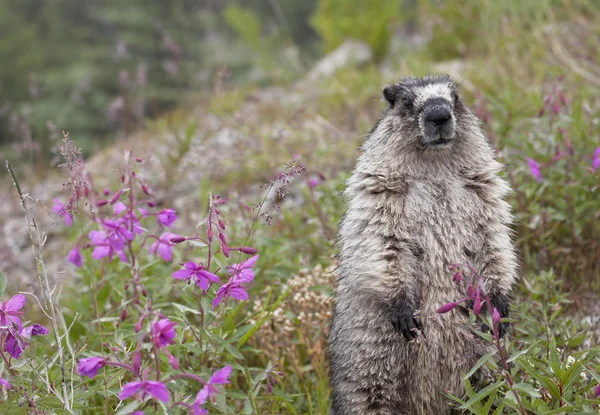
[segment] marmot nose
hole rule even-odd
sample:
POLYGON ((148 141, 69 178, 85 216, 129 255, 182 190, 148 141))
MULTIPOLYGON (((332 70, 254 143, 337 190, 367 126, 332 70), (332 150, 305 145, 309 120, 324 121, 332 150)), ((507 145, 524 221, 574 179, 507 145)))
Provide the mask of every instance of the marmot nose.
POLYGON ((426 113, 425 117, 427 122, 437 126, 441 126, 451 119, 451 114, 449 110, 443 107, 434 107, 426 113))

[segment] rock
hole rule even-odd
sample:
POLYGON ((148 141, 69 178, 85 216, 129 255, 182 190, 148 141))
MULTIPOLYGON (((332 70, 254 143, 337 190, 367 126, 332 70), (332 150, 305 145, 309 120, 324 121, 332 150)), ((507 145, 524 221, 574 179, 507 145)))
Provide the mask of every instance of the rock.
POLYGON ((340 69, 346 67, 363 65, 371 60, 373 55, 370 47, 365 42, 354 40, 346 40, 342 45, 319 61, 309 73, 306 79, 309 81, 313 81, 331 76, 340 69))

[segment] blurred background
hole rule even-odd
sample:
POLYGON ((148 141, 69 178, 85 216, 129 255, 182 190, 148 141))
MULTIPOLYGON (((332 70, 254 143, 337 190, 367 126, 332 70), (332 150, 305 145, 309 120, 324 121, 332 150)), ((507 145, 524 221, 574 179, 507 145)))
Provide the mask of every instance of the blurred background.
MULTIPOLYGON (((250 235, 261 256, 261 270, 251 288, 252 308, 260 311, 265 291, 290 292, 272 325, 265 325, 253 342, 255 349, 270 351, 259 366, 265 367, 270 356, 278 356, 288 379, 281 386, 281 401, 303 413, 327 413, 327 371, 323 353, 331 303, 331 269, 337 225, 345 207, 341 192, 356 159, 363 136, 373 127, 382 109, 381 88, 403 76, 448 73, 460 85, 463 100, 476 113, 506 170, 504 176, 515 191, 508 197, 515 214, 514 234, 520 256, 519 318, 536 320, 531 304, 542 303, 556 314, 562 306, 552 284, 558 284, 571 305, 567 313, 595 329, 592 345, 600 340, 600 3, 596 0, 131 0, 0 0, 0 155, 10 161, 25 192, 36 200, 36 219, 46 235, 45 257, 47 270, 56 280, 78 278, 65 259, 70 248, 86 236, 78 215, 70 228, 50 209, 55 198, 66 206, 73 194, 63 184, 72 183, 74 171, 58 167, 70 150, 64 146, 63 129, 81 151, 86 164, 72 163, 104 196, 115 192, 124 167, 123 150, 132 149, 139 179, 149 186, 153 204, 177 210, 177 232, 190 235, 205 214, 210 192, 221 194, 230 201, 223 210, 231 240, 241 243, 250 235), (293 159, 306 166, 306 175, 291 178, 285 186, 285 201, 278 191, 262 198, 293 159), (264 200, 260 221, 271 225, 254 226, 251 205, 264 200)), ((4 167, 0 171, 0 272, 6 275, 10 289, 36 289, 36 269, 26 225, 15 189, 4 167)), ((164 264, 164 276, 172 271, 164 264)))

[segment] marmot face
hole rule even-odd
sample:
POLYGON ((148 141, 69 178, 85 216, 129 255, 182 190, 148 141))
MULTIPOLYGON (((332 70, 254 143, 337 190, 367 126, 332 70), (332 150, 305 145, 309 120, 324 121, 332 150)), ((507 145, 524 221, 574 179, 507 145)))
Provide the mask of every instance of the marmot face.
POLYGON ((389 106, 385 116, 393 125, 393 129, 397 130, 404 141, 403 145, 416 145, 421 149, 437 149, 441 150, 451 148, 455 142, 462 138, 461 131, 465 131, 476 120, 460 100, 457 87, 448 76, 429 76, 422 78, 407 77, 402 79, 396 84, 383 88, 383 95, 389 106))

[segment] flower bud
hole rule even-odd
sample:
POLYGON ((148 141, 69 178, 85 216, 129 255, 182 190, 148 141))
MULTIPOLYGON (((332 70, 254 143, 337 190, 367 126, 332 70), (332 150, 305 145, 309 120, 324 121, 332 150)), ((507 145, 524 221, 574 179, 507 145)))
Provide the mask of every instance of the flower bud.
POLYGON ((138 320, 134 326, 134 330, 137 334, 138 333, 141 331, 141 327, 143 323, 144 317, 145 316, 141 316, 138 320))
POLYGON ((170 238, 170 242, 175 244, 178 243, 184 242, 186 239, 185 237, 181 236, 177 236, 170 238))
POLYGON ((495 327, 500 321, 501 319, 501 316, 497 309, 497 308, 494 307, 492 315, 492 321, 495 327))
POLYGON ((218 224, 220 228, 224 230, 226 229, 223 220, 219 219, 218 220, 218 224))
POLYGON ((474 289, 472 285, 469 285, 467 289, 467 296, 472 299, 473 299, 475 295, 475 293, 474 289))
POLYGON ((481 305, 482 307, 481 301, 481 297, 478 295, 477 295, 474 302, 473 309, 474 314, 477 315, 481 312, 481 305))
POLYGON ((173 355, 169 354, 168 359, 169 363, 173 369, 177 370, 179 367, 179 365, 177 361, 173 355))
POLYGON ((153 207, 152 208, 156 206, 156 203, 154 201, 150 200, 148 202, 147 200, 147 204, 149 207, 153 207))
POLYGON ((139 348, 133 353, 132 364, 133 368, 136 374, 139 373, 140 366, 141 360, 141 355, 139 349, 139 348))
POLYGON ((149 195, 150 195, 150 193, 148 188, 144 183, 143 185, 142 183, 141 188, 144 194, 149 195))
POLYGON ((123 321, 126 319, 127 315, 127 310, 125 309, 124 308, 120 316, 120 320, 123 321))
POLYGON ((446 304, 445 304, 436 310, 436 312, 441 314, 446 313, 452 310, 457 304, 453 302, 451 302, 446 304))
POLYGON ((221 247, 222 249, 222 251, 225 257, 229 258, 229 250, 227 246, 223 244, 221 247))
POLYGON ((99 207, 106 205, 108 202, 106 200, 102 199, 97 201, 96 202, 96 206, 99 207))
POLYGON ((146 291, 144 287, 141 287, 141 292, 144 297, 147 297, 147 295, 146 291))
POLYGON ((214 208, 214 211, 216 215, 220 215, 220 210, 218 208, 214 208))
POLYGON ((454 273, 452 278, 453 282, 455 282, 459 286, 462 279, 462 274, 459 270, 458 272, 454 273))
POLYGON ((258 252, 256 249, 249 247, 242 247, 238 249, 240 250, 239 251, 245 254, 252 255, 257 253, 258 252))
POLYGON ((600 395, 600 384, 599 384, 595 387, 594 392, 594 398, 598 398, 600 395))
POLYGON ((227 244, 224 234, 220 232, 218 235, 218 237, 222 244, 225 245, 227 244))
POLYGON ((122 192, 122 189, 121 189, 115 193, 110 200, 109 202, 112 206, 120 197, 122 192))
POLYGON ((125 176, 123 173, 121 176, 121 182, 124 183, 125 181, 125 176))
POLYGON ((211 228, 209 224, 209 226, 207 232, 207 237, 210 243, 211 240, 212 242, 213 237, 213 233, 211 228))
POLYGON ((142 159, 138 157, 137 157, 133 159, 139 163, 143 162, 142 161, 142 159))

